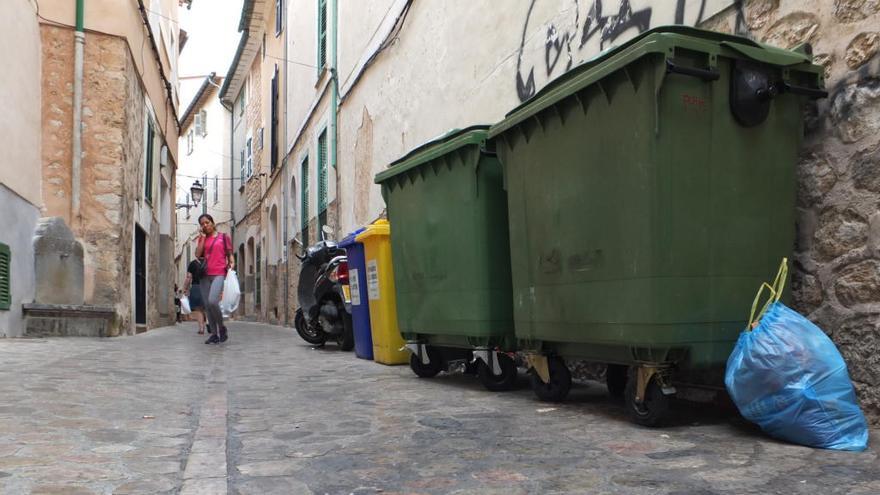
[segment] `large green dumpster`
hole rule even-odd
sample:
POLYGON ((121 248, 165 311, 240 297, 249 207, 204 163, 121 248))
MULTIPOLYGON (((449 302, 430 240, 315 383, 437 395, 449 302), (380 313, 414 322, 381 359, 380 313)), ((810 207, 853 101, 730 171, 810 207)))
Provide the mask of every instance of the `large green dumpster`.
POLYGON ((683 27, 656 28, 574 69, 553 82, 489 130, 504 168, 505 186, 508 194, 515 325, 520 347, 531 351, 534 390, 542 399, 561 400, 567 394, 571 379, 563 360, 573 358, 609 363, 609 389, 623 394, 629 365, 628 406, 637 421, 650 424, 661 417, 674 382, 721 386, 724 364, 745 321, 754 292, 794 248, 795 164, 803 131, 802 110, 807 98, 823 96, 822 68, 811 64, 808 54, 769 47, 743 38, 683 27))
POLYGON ((412 351, 411 367, 418 376, 434 376, 453 361, 465 364, 477 357, 480 379, 489 390, 508 389, 516 380, 516 367, 510 356, 501 351, 512 351, 515 345, 513 326, 506 195, 503 190, 501 167, 493 151, 485 149, 488 126, 477 126, 451 132, 410 152, 376 176, 387 204, 389 219, 393 226, 391 240, 397 297, 398 321, 401 333, 412 351))

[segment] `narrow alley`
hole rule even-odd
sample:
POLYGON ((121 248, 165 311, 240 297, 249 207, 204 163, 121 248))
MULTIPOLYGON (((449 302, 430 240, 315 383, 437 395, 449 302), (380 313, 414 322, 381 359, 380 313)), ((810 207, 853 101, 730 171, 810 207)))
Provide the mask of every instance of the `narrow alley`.
POLYGON ((535 400, 523 373, 516 392, 487 393, 473 376, 443 374, 433 379, 417 379, 407 366, 389 367, 354 358, 330 345, 313 350, 289 329, 261 324, 232 322, 228 344, 206 346, 191 322, 119 339, 0 339, 0 493, 67 494, 374 494, 524 494, 528 493, 687 494, 880 494, 880 466, 875 452, 853 453, 822 451, 773 441, 736 416, 711 408, 678 404, 671 427, 652 429, 635 426, 624 417, 622 406, 607 398, 605 387, 595 382, 577 383, 567 403, 549 405, 535 400))

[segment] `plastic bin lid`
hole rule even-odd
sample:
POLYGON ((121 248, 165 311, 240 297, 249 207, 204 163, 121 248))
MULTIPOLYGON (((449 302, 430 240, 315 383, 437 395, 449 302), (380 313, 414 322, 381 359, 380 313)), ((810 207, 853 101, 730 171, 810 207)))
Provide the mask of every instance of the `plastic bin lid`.
POLYGON ((379 236, 390 236, 390 225, 388 221, 383 219, 379 219, 372 224, 366 226, 360 234, 356 235, 355 240, 358 242, 362 242, 370 237, 379 236))
POLYGON ((350 233, 338 243, 338 247, 346 248, 351 246, 357 243, 356 236, 366 229, 362 227, 350 233))
POLYGON ((491 127, 488 138, 494 138, 562 100, 593 84, 650 53, 668 53, 678 45, 708 53, 734 55, 767 64, 785 67, 801 65, 800 70, 816 74, 820 85, 824 71, 820 66, 812 65, 810 56, 804 53, 779 48, 759 43, 743 37, 679 25, 656 27, 618 46, 605 51, 573 68, 549 83, 536 94, 506 114, 505 118, 491 127))
POLYGON ((392 177, 396 176, 449 153, 465 146, 472 145, 478 145, 486 141, 489 125, 475 125, 461 129, 454 129, 441 136, 415 148, 405 155, 391 163, 388 169, 377 174, 375 178, 375 183, 379 184, 392 177))

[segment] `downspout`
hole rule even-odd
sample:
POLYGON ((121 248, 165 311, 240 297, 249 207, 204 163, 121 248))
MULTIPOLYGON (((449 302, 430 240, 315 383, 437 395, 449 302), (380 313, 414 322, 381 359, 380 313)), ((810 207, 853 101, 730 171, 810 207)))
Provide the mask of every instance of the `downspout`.
MULTIPOLYGON (((340 175, 337 169, 337 142, 338 138, 337 127, 338 100, 339 82, 338 78, 337 61, 338 23, 338 0, 331 0, 331 19, 333 36, 330 56, 332 85, 331 86, 331 105, 330 134, 331 138, 330 147, 330 162, 335 172, 337 178, 336 197, 337 219, 337 224, 340 224, 340 214, 339 179, 340 175)), ((341 238, 340 225, 336 225, 337 235, 341 238)))
MULTIPOLYGON (((236 256, 238 252, 235 245, 236 218, 235 220, 235 176, 235 165, 236 157, 234 151, 234 144, 235 106, 233 102, 231 108, 227 108, 230 112, 230 170, 230 214, 231 236, 233 243, 233 249, 236 254, 236 256)), ((236 259, 236 268, 238 273, 241 273, 241 267, 237 264, 244 261, 236 259)))
POLYGON ((84 0, 76 0, 76 13, 74 55, 74 84, 73 107, 72 162, 72 177, 71 224, 75 222, 80 223, 80 198, 82 155, 82 119, 84 46, 85 42, 84 25, 84 0))
MULTIPOLYGON (((289 310, 288 312, 289 298, 290 268, 290 253, 288 224, 290 220, 289 215, 290 206, 289 202, 289 196, 294 192, 289 190, 288 169, 287 165, 288 161, 287 153, 288 133, 288 111, 287 107, 288 89, 288 27, 285 18, 282 22, 284 29, 283 35, 284 51, 284 65, 283 76, 284 86, 283 93, 284 97, 283 114, 284 121, 283 128, 283 136, 282 140, 284 157, 282 161, 282 168, 281 175, 284 182, 282 186, 283 194, 283 204, 284 210, 283 214, 284 222, 283 231, 285 268, 284 287, 284 325, 289 326, 289 310)), ((285 4, 282 10, 282 15, 287 16, 286 0, 282 0, 285 4)))

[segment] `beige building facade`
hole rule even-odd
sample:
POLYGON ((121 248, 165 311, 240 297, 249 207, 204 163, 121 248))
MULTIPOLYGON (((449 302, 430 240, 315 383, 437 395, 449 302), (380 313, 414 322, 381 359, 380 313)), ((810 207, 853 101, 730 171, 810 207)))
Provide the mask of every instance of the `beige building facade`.
POLYGON ((0 217, 0 337, 15 337, 23 334, 22 304, 33 302, 35 288, 33 236, 43 205, 40 165, 41 130, 41 44, 39 26, 35 15, 37 5, 29 0, 13 0, 0 3, 0 43, 4 46, 18 48, 2 50, 0 57, 3 67, 15 69, 0 72, 0 99, 7 110, 7 118, 0 120, 0 203, 3 213, 0 217))
POLYGON ((284 320, 283 307, 277 298, 284 293, 281 282, 286 274, 279 270, 279 261, 285 257, 283 215, 286 205, 283 166, 284 121, 283 116, 284 66, 286 27, 285 1, 245 0, 239 28, 241 35, 238 49, 220 91, 220 101, 231 111, 230 142, 231 164, 229 174, 232 190, 232 235, 236 253, 238 273, 242 291, 242 300, 239 306, 239 316, 265 321, 280 322, 284 320))

